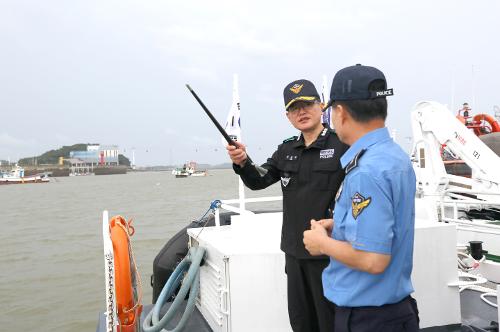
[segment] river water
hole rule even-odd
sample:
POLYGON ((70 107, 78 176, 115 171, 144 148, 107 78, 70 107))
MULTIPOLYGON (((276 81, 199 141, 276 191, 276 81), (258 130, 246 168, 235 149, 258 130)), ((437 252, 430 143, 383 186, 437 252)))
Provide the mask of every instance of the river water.
MULTIPOLYGON (((119 175, 53 178, 51 183, 0 186, 0 296, 1 300, 0 331, 95 331, 99 313, 104 310, 105 300, 102 234, 102 211, 108 209, 110 216, 121 214, 127 219, 132 218, 136 233, 132 238, 132 244, 143 283, 144 296, 143 303, 151 303, 152 291, 150 280, 154 258, 169 238, 190 222, 202 216, 214 199, 227 199, 236 198, 238 193, 238 177, 230 170, 212 170, 207 177, 176 178, 168 172, 148 172, 119 175)), ((246 191, 247 197, 275 196, 282 194, 277 184, 258 192, 246 191)), ((282 204, 275 202, 257 206, 261 208, 278 208, 282 204)))

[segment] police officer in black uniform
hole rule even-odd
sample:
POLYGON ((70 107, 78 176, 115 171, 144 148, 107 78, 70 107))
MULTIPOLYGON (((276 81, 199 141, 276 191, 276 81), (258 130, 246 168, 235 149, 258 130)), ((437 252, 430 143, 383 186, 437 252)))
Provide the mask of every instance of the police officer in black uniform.
POLYGON ((288 309, 291 326, 295 332, 332 332, 334 327, 332 313, 323 294, 321 274, 329 262, 327 256, 312 256, 305 250, 302 238, 303 232, 310 228, 310 219, 317 219, 331 218, 331 207, 336 193, 344 177, 344 172, 340 164, 340 157, 348 148, 345 144, 341 143, 334 131, 321 121, 322 115, 319 95, 313 84, 306 80, 297 80, 287 85, 284 90, 284 100, 287 117, 293 126, 300 131, 300 135, 286 139, 263 165, 259 166, 248 160, 244 144, 237 143, 237 147, 227 146, 228 153, 233 163, 233 169, 240 176, 247 187, 253 190, 264 189, 280 180, 283 193, 283 219, 281 243, 281 249, 285 252, 288 296, 288 309))

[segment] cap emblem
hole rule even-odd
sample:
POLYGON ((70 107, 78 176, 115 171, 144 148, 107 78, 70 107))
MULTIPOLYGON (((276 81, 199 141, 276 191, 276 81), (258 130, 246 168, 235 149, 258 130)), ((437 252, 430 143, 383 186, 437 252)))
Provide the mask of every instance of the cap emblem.
POLYGON ((297 94, 302 90, 303 86, 303 84, 297 84, 293 85, 290 89, 293 93, 297 94))

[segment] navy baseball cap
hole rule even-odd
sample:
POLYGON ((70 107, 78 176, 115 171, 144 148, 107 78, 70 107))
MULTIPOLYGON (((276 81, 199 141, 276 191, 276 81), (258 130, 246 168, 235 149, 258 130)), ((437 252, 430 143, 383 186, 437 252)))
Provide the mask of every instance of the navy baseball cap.
POLYGON ((295 102, 300 100, 303 101, 313 102, 314 101, 319 101, 320 99, 319 95, 313 83, 309 81, 304 79, 300 79, 290 83, 285 87, 283 92, 285 108, 287 110, 295 102))
POLYGON ((356 64, 357 65, 344 68, 337 72, 333 80, 330 92, 330 104, 335 101, 358 100, 363 100, 379 98, 393 95, 393 89, 387 89, 387 83, 384 74, 378 69, 373 67, 356 64), (376 81, 383 81, 383 89, 376 91, 369 91, 370 84, 376 81))

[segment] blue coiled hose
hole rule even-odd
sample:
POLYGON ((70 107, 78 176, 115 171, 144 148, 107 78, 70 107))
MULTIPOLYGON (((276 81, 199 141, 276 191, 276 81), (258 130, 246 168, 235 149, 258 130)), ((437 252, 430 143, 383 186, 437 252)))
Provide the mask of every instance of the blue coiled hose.
POLYGON ((199 268, 205 253, 205 249, 200 247, 191 247, 187 255, 178 265, 169 278, 162 290, 152 311, 150 311, 143 323, 143 332, 178 332, 183 329, 190 315, 194 309, 195 304, 199 291, 199 283, 200 275, 199 268), (175 315, 179 308, 188 291, 189 289, 189 298, 183 315, 176 327, 172 330, 164 329, 175 315), (175 299, 165 315, 160 319, 160 310, 163 305, 172 295, 179 285, 184 279, 184 281, 175 299), (187 275, 183 278, 185 271, 187 275))

